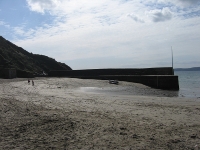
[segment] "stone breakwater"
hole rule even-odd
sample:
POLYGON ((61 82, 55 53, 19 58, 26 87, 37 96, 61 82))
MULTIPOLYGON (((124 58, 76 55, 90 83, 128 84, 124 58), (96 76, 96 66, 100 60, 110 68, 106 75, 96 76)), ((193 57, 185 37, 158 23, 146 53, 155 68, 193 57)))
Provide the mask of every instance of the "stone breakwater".
POLYGON ((111 80, 115 80, 132 82, 141 83, 148 86, 155 88, 171 90, 179 90, 179 87, 178 76, 176 76, 175 77, 173 68, 169 67, 166 67, 162 68, 151 68, 133 69, 127 68, 129 69, 98 69, 78 70, 73 70, 69 71, 61 70, 50 71, 49 74, 50 77, 66 77, 75 78, 90 79, 111 80))

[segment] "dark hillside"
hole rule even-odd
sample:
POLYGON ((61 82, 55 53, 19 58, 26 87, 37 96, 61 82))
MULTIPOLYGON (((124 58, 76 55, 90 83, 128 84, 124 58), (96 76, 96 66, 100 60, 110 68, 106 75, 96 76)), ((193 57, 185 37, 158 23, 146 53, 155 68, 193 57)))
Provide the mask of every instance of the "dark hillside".
POLYGON ((51 58, 43 55, 34 54, 30 53, 22 48, 17 46, 9 41, 0 36, 0 67, 2 68, 6 68, 10 67, 15 68, 19 70, 27 71, 36 74, 40 74, 44 72, 48 73, 51 70, 72 70, 69 66, 63 63, 58 62, 54 59, 51 58))

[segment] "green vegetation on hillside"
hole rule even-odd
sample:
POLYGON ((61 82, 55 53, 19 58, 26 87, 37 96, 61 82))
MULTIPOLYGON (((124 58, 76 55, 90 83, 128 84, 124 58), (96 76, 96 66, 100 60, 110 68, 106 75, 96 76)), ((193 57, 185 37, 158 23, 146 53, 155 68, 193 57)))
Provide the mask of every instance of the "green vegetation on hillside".
POLYGON ((48 73, 51 70, 72 70, 69 66, 63 63, 58 62, 54 59, 43 55, 33 54, 28 52, 22 48, 17 46, 9 41, 0 36, 0 68, 14 68, 18 70, 21 70, 33 73, 34 74, 40 74, 44 72, 48 73))

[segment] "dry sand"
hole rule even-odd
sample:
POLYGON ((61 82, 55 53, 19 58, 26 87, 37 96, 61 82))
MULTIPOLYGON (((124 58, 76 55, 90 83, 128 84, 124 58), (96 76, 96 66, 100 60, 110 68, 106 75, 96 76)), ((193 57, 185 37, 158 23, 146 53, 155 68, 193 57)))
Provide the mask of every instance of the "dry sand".
POLYGON ((18 79, 10 80, 0 79, 0 149, 18 149, 22 150, 29 149, 58 149, 62 150, 67 149, 116 149, 139 150, 157 149, 161 150, 166 149, 198 149, 200 146, 200 98, 191 98, 175 97, 178 93, 153 89, 140 84, 123 82, 118 85, 109 84, 108 81, 75 79, 67 78, 38 78, 34 79, 35 85, 28 84, 27 80, 18 79))

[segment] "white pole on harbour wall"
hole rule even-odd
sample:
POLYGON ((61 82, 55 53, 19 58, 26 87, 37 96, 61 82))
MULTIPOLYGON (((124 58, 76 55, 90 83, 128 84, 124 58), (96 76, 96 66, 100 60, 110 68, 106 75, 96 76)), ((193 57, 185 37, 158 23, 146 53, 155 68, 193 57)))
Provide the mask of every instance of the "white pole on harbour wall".
POLYGON ((171 45, 171 49, 172 59, 172 69, 173 67, 173 52, 172 47, 171 45))

